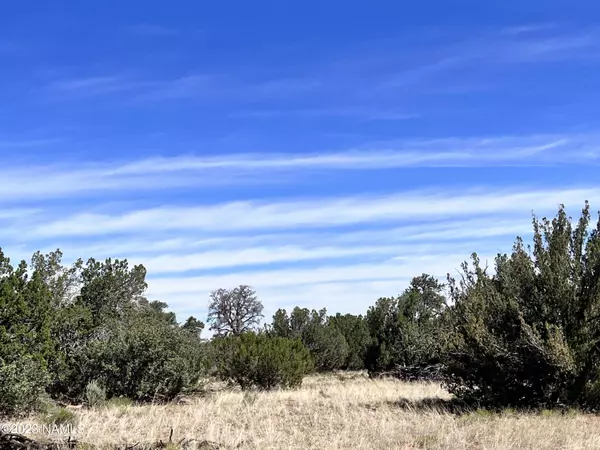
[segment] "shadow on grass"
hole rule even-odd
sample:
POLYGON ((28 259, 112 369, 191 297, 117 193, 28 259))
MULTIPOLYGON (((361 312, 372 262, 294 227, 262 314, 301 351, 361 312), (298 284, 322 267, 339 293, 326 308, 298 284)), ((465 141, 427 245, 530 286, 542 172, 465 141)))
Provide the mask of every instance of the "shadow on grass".
POLYGON ((484 419, 498 417, 514 417, 525 414, 532 415, 537 415, 542 417, 573 416, 588 413, 594 414, 593 412, 561 406, 557 406, 552 408, 526 408, 494 407, 472 404, 456 399, 444 399, 433 397, 416 400, 412 400, 401 398, 396 401, 386 401, 384 405, 402 409, 408 411, 424 413, 431 412, 484 419))
POLYGON ((412 400, 401 398, 396 401, 387 401, 385 405, 409 411, 420 412, 432 412, 459 415, 475 412, 479 408, 456 399, 443 399, 434 397, 417 400, 412 400))

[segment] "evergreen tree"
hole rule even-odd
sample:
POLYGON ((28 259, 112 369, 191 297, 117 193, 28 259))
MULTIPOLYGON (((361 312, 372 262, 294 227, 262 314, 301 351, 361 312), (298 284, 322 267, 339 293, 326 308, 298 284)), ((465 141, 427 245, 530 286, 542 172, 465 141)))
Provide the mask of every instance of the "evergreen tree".
POLYGON ((451 315, 453 323, 446 382, 451 392, 464 399, 490 405, 552 405, 563 404, 597 405, 600 397, 600 221, 589 234, 590 214, 587 202, 574 228, 562 205, 553 220, 533 218, 533 249, 526 248, 521 238, 517 238, 511 255, 499 254, 495 261, 495 273, 490 275, 475 253, 472 258, 472 269, 465 262, 460 282, 449 277, 454 307, 451 315))
POLYGON ((445 296, 443 295, 444 285, 432 276, 427 274, 423 274, 412 279, 408 288, 398 298, 381 298, 368 310, 366 319, 370 332, 371 341, 366 353, 365 367, 373 374, 392 370, 400 366, 425 367, 429 365, 439 363, 444 352, 445 338, 447 327, 445 318, 447 306, 445 296))
POLYGON ((345 362, 341 368, 351 370, 362 370, 364 367, 364 362, 368 348, 371 342, 368 324, 363 316, 357 316, 350 314, 343 315, 339 313, 334 316, 329 317, 329 321, 344 337, 348 345, 348 355, 345 362))

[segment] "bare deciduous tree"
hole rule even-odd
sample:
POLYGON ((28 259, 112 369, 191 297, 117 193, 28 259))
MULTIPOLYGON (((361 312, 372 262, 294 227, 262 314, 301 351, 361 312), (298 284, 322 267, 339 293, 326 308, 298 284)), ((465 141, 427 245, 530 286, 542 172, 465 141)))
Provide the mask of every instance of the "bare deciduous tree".
POLYGON ((208 320, 211 324, 209 329, 216 332, 217 335, 226 335, 230 334, 237 335, 250 330, 257 325, 262 317, 263 305, 257 298, 255 291, 249 286, 245 285, 241 285, 233 289, 219 289, 211 292, 210 297, 208 320))

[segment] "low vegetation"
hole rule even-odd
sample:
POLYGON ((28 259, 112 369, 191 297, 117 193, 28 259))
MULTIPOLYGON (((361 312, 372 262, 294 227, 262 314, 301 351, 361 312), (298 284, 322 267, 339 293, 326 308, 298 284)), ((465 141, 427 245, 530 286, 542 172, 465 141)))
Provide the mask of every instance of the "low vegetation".
POLYGON ((297 387, 302 383, 303 377, 312 371, 313 363, 309 352, 300 340, 267 335, 263 333, 256 334, 251 332, 246 332, 236 336, 229 336, 215 339, 216 369, 217 376, 223 381, 236 383, 244 390, 254 388, 269 390, 276 387, 287 388, 297 387))

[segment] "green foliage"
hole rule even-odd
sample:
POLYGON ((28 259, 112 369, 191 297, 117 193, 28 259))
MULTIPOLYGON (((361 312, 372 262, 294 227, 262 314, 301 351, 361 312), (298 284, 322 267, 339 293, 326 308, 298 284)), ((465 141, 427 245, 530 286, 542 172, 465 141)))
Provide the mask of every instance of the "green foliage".
POLYGON ((0 249, 0 415, 25 413, 38 408, 40 399, 49 380, 46 360, 51 357, 53 348, 50 332, 53 311, 51 306, 49 293, 38 272, 28 273, 27 264, 23 261, 15 269, 0 249))
POLYGON ((27 273, 28 268, 25 262, 21 262, 16 269, 11 266, 9 260, 0 252, 0 357, 10 361, 24 353, 45 357, 49 355, 52 349, 52 342, 50 336, 50 325, 52 321, 52 312, 49 295, 39 275, 35 271, 30 278, 27 273))
POLYGON ((79 298, 82 304, 90 309, 94 322, 94 326, 98 326, 108 320, 121 317, 127 309, 143 300, 143 294, 147 286, 145 279, 146 269, 140 265, 129 268, 128 260, 113 260, 109 258, 102 262, 90 258, 81 273, 81 279, 82 285, 79 298))
POLYGON ((106 329, 106 336, 89 343, 87 355, 89 360, 87 375, 100 381, 105 388, 108 397, 122 396, 137 400, 150 400, 157 398, 170 399, 196 384, 202 372, 202 356, 198 337, 167 322, 159 312, 152 310, 132 311, 119 322, 106 329))
POLYGON ((381 298, 367 312, 366 321, 370 331, 371 341, 366 353, 365 364, 370 373, 377 373, 391 370, 398 366, 424 366, 439 362, 444 352, 445 334, 447 329, 446 302, 443 292, 444 286, 430 275, 425 274, 413 278, 408 288, 397 298, 381 298))
POLYGON ((474 253, 471 268, 464 264, 462 278, 459 283, 449 277, 452 295, 455 305, 451 315, 454 332, 451 336, 446 383, 451 392, 463 399, 485 405, 524 406, 542 406, 553 407, 560 404, 587 406, 597 405, 599 400, 597 387, 600 382, 600 261, 600 223, 588 234, 590 218, 589 207, 587 203, 575 228, 561 206, 553 221, 533 219, 533 251, 525 249, 522 239, 517 238, 511 255, 497 255, 495 262, 495 273, 491 276, 474 253))
POLYGON ((55 398, 63 397, 73 401, 78 400, 81 396, 86 385, 94 377, 89 374, 88 344, 93 341, 99 333, 97 328, 94 328, 91 310, 77 300, 60 308, 55 312, 56 318, 52 326, 51 333, 55 347, 55 357, 49 360, 49 370, 52 375, 52 381, 48 387, 48 392, 55 398))
POLYGON ((347 366, 350 348, 342 332, 327 317, 325 308, 319 311, 295 307, 288 319, 287 311, 282 309, 278 310, 273 317, 273 323, 269 332, 275 336, 294 338, 300 338, 309 351, 314 361, 315 367, 318 371, 329 371, 342 368, 347 366))
POLYGON ((58 249, 47 254, 43 254, 38 251, 32 256, 31 263, 31 268, 38 273, 40 277, 50 294, 52 306, 56 308, 71 303, 77 294, 81 279, 81 271, 83 266, 83 262, 80 258, 69 267, 65 267, 62 263, 63 253, 58 249))
POLYGON ((25 354, 11 362, 7 362, 0 357, 0 416, 5 415, 19 415, 40 409, 44 392, 44 388, 48 381, 48 377, 43 362, 30 355, 25 354))
POLYGON ((103 404, 106 400, 106 391, 100 384, 95 381, 91 381, 93 382, 88 383, 85 390, 85 399, 87 406, 91 407, 95 407, 103 404))
POLYGON ((317 324, 307 329, 303 336, 303 342, 309 350, 314 360, 315 367, 318 371, 323 372, 341 369, 346 363, 349 352, 349 347, 343 335, 337 328, 330 324, 317 324))
POLYGON ((155 313, 156 317, 160 318, 170 325, 176 326, 177 324, 176 317, 175 313, 166 310, 168 306, 167 303, 159 301, 153 301, 149 302, 144 298, 137 302, 148 310, 155 313))
POLYGON ((396 349, 400 338, 399 323, 397 300, 393 298, 379 298, 375 305, 370 307, 367 313, 366 319, 370 332, 371 341, 365 356, 365 366, 371 374, 390 370, 401 357, 396 349))
POLYGON ((229 336, 215 339, 217 359, 217 374, 221 380, 238 383, 242 389, 249 389, 254 387, 264 390, 269 390, 277 387, 288 388, 299 386, 304 376, 312 370, 312 361, 309 353, 300 340, 271 336, 265 333, 246 332, 238 336, 229 336))
POLYGON ((361 315, 357 316, 350 314, 343 315, 339 313, 335 316, 329 317, 329 323, 338 330, 343 335, 348 346, 348 352, 347 357, 341 368, 347 370, 360 370, 364 369, 364 362, 371 340, 368 325, 365 319, 361 315))
MULTIPOLYGON (((145 270, 141 265, 130 269, 126 260, 106 260, 103 264, 91 259, 81 270, 81 294, 64 303, 56 312, 57 317, 51 333, 59 356, 51 360, 53 381, 48 390, 54 397, 77 401, 86 400, 88 383, 97 380, 106 390, 107 397, 123 395, 138 400, 149 400, 157 396, 170 398, 193 386, 202 373, 199 335, 190 332, 189 326, 178 326, 174 313, 166 311, 167 304, 159 301, 148 302, 142 295, 145 288, 145 270)), ((201 323, 191 323, 197 328, 201 323)))
POLYGON ((289 330, 290 337, 304 337, 309 330, 315 326, 322 324, 326 316, 326 312, 324 309, 318 312, 314 310, 310 311, 306 308, 295 307, 290 315, 289 324, 289 330))
POLYGON ((271 328, 274 335, 287 338, 291 336, 290 320, 287 313, 285 309, 278 309, 273 316, 271 328))
MULTIPOLYGON (((96 378, 94 372, 98 364, 93 353, 99 343, 112 333, 111 329, 131 311, 142 306, 159 310, 167 305, 159 302, 148 303, 142 296, 146 287, 145 276, 146 272, 142 265, 129 268, 127 260, 115 260, 107 259, 103 263, 90 258, 85 265, 80 259, 71 268, 65 268, 60 265, 61 253, 58 251, 46 256, 37 253, 33 258, 34 266, 38 268, 51 294, 55 317, 50 332, 54 347, 54 356, 48 360, 52 381, 47 391, 55 398, 61 398, 71 401, 81 401, 84 397, 86 385, 96 378)), ((171 313, 163 313, 166 322, 175 318, 171 313)))
POLYGON ((101 262, 91 259, 85 264, 80 260, 68 268, 61 264, 62 254, 58 250, 47 255, 38 252, 33 255, 31 268, 23 261, 15 268, 0 250, 0 414, 16 414, 31 411, 48 394, 57 399, 98 404, 105 399, 104 387, 109 397, 123 395, 139 400, 148 400, 156 397, 171 398, 183 391, 194 388, 204 369, 200 332, 204 324, 192 317, 180 327, 173 313, 166 310, 166 303, 155 301, 149 302, 142 296, 146 287, 144 266, 129 267, 127 260, 108 260, 101 262))
POLYGON ((181 325, 182 330, 184 330, 198 337, 200 337, 203 330, 206 325, 201 321, 192 316, 190 316, 183 325, 181 325))

